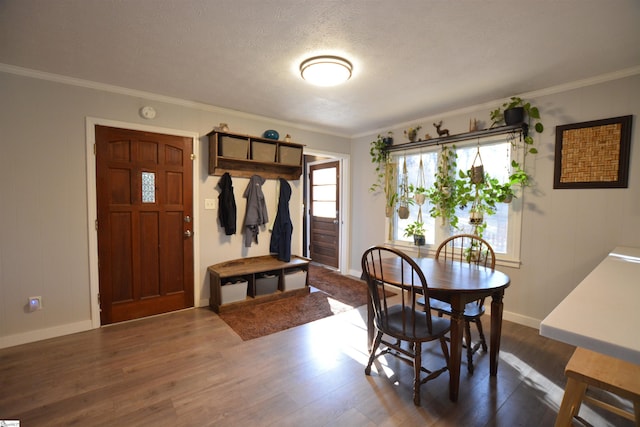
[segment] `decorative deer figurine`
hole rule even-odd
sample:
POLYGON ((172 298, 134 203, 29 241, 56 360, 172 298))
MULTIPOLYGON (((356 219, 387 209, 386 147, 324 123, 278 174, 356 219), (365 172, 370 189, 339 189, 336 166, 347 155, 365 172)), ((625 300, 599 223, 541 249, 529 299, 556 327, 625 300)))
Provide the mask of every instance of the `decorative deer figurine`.
POLYGON ((447 129, 440 129, 442 125, 442 121, 438 122, 440 123, 433 123, 434 127, 436 127, 437 132, 439 137, 445 136, 449 136, 449 130, 447 129))

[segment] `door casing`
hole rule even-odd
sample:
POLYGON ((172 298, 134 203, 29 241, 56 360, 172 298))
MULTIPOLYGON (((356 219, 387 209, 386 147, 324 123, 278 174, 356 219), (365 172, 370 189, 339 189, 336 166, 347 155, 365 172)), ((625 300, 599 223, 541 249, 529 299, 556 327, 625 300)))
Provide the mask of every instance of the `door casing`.
POLYGON ((198 201, 200 168, 199 156, 200 150, 199 137, 198 133, 159 127, 91 117, 86 117, 86 128, 87 202, 87 208, 89 247, 89 265, 91 309, 91 322, 93 328, 100 328, 100 322, 98 261, 98 246, 96 225, 97 217, 96 167, 94 151, 95 139, 95 125, 100 125, 125 129, 144 131, 178 136, 189 137, 193 139, 193 153, 197 156, 193 162, 193 227, 194 233, 193 237, 194 251, 193 261, 194 277, 194 307, 207 305, 207 301, 202 302, 200 288, 196 284, 200 276, 199 249, 199 205, 198 201))
MULTIPOLYGON (((340 247, 339 264, 339 271, 343 274, 347 274, 349 250, 348 236, 350 235, 350 228, 349 224, 350 212, 350 155, 348 154, 305 149, 304 154, 320 156, 328 158, 314 162, 308 163, 304 174, 304 178, 309 189, 309 181, 310 165, 339 161, 339 166, 341 175, 339 203, 341 207, 340 212, 339 243, 340 247)), ((305 204, 306 208, 304 214, 307 220, 305 232, 307 236, 311 236, 309 226, 310 220, 309 216, 310 196, 310 192, 308 189, 305 198, 305 204)))

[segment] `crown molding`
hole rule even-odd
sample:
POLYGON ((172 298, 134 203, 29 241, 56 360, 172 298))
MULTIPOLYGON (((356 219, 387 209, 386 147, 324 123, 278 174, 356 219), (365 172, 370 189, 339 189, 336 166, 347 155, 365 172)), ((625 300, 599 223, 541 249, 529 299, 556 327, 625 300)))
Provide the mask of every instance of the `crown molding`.
POLYGON ((208 104, 186 100, 179 98, 171 97, 149 92, 107 84, 46 72, 0 63, 0 72, 69 85, 144 99, 146 100, 160 102, 209 112, 226 114, 241 118, 255 120, 268 123, 272 125, 277 125, 312 132, 344 138, 352 138, 348 135, 332 132, 317 127, 304 125, 273 118, 215 106, 208 104))

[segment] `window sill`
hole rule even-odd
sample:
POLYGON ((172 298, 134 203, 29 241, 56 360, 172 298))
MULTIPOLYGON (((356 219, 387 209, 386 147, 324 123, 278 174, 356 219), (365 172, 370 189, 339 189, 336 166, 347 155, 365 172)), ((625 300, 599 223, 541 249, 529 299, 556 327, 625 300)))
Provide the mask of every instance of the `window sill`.
MULTIPOLYGON (((402 251, 414 257, 434 257, 438 245, 427 245, 419 247, 407 242, 399 241, 385 241, 385 246, 391 247, 402 251)), ((521 261, 518 259, 513 259, 507 258, 502 254, 496 254, 496 267, 505 267, 519 269, 521 265, 521 261)))

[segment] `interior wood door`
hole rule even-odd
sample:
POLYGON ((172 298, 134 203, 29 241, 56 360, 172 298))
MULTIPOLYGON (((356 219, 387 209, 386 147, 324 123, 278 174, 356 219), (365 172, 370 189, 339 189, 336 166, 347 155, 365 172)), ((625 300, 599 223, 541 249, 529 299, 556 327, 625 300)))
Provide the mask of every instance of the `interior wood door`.
POLYGON ((309 169, 310 173, 309 183, 310 193, 310 207, 309 211, 310 225, 310 237, 309 241, 310 257, 313 261, 339 269, 339 260, 340 256, 339 247, 340 216, 339 195, 340 180, 339 161, 334 161, 315 165, 311 165, 309 169))
POLYGON ((98 251, 101 321, 103 325, 181 309, 193 306, 193 238, 192 220, 193 191, 192 138, 100 126, 96 126, 96 159, 98 251))

